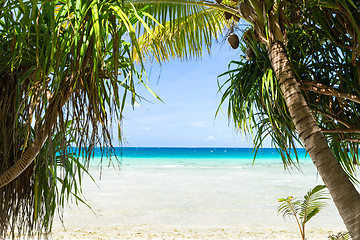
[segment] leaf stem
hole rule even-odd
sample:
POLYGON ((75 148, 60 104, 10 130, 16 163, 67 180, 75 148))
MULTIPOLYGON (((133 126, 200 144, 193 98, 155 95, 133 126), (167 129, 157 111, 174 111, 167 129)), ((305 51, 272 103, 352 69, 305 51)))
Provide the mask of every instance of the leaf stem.
POLYGON ((286 200, 286 201, 290 207, 291 211, 292 211, 295 218, 297 222, 301 235, 303 240, 305 240, 305 235, 303 231, 298 218, 294 209, 289 200, 286 200))

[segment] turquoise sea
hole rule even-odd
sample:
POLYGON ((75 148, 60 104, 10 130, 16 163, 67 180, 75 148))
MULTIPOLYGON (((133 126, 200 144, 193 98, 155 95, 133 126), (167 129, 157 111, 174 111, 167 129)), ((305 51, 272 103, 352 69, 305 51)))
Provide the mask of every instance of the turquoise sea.
MULTIPOLYGON (((274 148, 262 148, 257 151, 255 161, 254 160, 255 153, 253 148, 213 148, 179 147, 124 147, 122 148, 118 147, 113 149, 116 151, 110 155, 116 155, 122 164, 127 165, 161 165, 166 164, 166 166, 172 165, 174 167, 183 167, 190 166, 194 167, 198 166, 203 167, 217 167, 251 165, 255 164, 257 165, 278 164, 282 162, 279 152, 274 148)), ((306 151, 300 147, 297 152, 300 163, 311 163, 311 159, 306 155, 306 151)), ((94 166, 99 165, 102 153, 100 148, 96 148, 94 152, 94 158, 90 165, 94 166)), ((293 158, 295 162, 295 154, 292 154, 293 158)), ((102 162, 106 165, 106 160, 102 162)))
MULTIPOLYGON (((74 232, 87 229, 92 232, 110 228, 142 234, 150 229, 155 232, 180 230, 193 231, 193 229, 242 229, 261 232, 264 228, 268 231, 297 231, 295 222, 291 219, 284 220, 277 212, 278 203, 277 199, 289 196, 302 197, 309 190, 322 182, 312 162, 303 149, 298 149, 299 161, 299 169, 284 169, 280 156, 276 149, 265 148, 259 150, 255 163, 253 163, 254 153, 252 148, 115 148, 116 154, 121 164, 117 165, 114 158, 101 157, 100 149, 96 149, 94 157, 91 162, 89 172, 95 178, 95 183, 88 177, 83 178, 83 194, 91 209, 83 205, 70 204, 64 213, 64 226, 74 232)), ((329 200, 328 206, 308 224, 308 230, 335 231, 345 229, 331 201, 329 200)), ((54 223, 55 229, 61 229, 63 225, 59 221, 54 223)))

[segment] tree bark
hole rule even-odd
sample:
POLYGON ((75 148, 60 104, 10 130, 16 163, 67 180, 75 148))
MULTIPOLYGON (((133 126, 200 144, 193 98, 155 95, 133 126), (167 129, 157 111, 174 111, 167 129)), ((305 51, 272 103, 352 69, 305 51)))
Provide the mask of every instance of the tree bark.
POLYGON ((39 153, 41 149, 46 141, 55 123, 61 109, 64 105, 69 99, 73 91, 72 88, 73 80, 72 76, 67 79, 63 81, 61 85, 58 93, 53 96, 47 109, 44 117, 44 121, 39 131, 34 140, 26 149, 18 160, 8 169, 2 174, 0 176, 0 188, 4 187, 12 181, 22 173, 34 160, 39 153))
POLYGON ((360 195, 352 184, 336 158, 329 147, 327 142, 312 114, 299 88, 296 77, 293 71, 288 58, 284 44, 280 42, 273 42, 267 49, 271 63, 291 116, 297 132, 325 184, 326 185, 342 219, 353 240, 360 240, 360 195))

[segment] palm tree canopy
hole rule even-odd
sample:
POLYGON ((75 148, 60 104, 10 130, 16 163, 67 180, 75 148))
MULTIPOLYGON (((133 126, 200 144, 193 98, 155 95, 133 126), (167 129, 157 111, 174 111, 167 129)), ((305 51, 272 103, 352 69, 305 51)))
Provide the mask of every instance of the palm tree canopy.
MULTIPOLYGON (((323 131, 327 136, 334 153, 349 173, 354 173, 358 158, 359 131, 357 126, 360 120, 358 116, 360 82, 359 77, 360 69, 358 52, 360 47, 357 36, 359 22, 352 19, 360 19, 359 8, 350 1, 343 1, 341 6, 325 5, 314 4, 306 6, 294 5, 295 12, 284 11, 288 16, 289 22, 286 26, 286 41, 289 58, 307 102, 323 131), (333 35, 336 28, 337 35, 333 35), (323 18, 324 13, 328 18, 323 18)), ((224 82, 222 88, 224 92, 222 102, 229 101, 228 115, 232 117, 237 128, 242 129, 254 135, 255 146, 260 147, 263 139, 267 136, 271 136, 274 144, 279 150, 286 164, 292 164, 290 150, 296 146, 299 139, 295 133, 295 129, 286 108, 266 53, 266 45, 259 43, 254 30, 251 28, 244 31, 242 50, 248 55, 242 57, 240 61, 233 61, 228 72, 219 76, 221 77, 229 76, 228 80, 224 82)))
MULTIPOLYGON (((149 4, 151 8, 147 11, 161 24, 144 33, 139 39, 141 45, 142 53, 150 59, 154 58, 159 63, 168 61, 172 58, 179 58, 184 60, 195 57, 201 57, 205 49, 209 52, 214 41, 219 39, 220 35, 226 35, 226 29, 231 28, 238 19, 234 19, 226 20, 224 16, 224 12, 228 11, 235 14, 237 4, 229 0, 227 5, 221 5, 214 2, 199 0, 191 0, 187 1, 179 0, 172 1, 162 0, 134 0, 132 4, 141 6, 144 4, 149 4)), ((152 25, 154 22, 151 18, 147 25, 152 25)))

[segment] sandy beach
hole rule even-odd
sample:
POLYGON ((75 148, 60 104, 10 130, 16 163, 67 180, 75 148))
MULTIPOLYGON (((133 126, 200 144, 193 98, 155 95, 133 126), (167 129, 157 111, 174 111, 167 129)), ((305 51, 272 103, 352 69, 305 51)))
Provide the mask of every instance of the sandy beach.
MULTIPOLYGON (((291 240, 302 239, 297 231, 264 229, 246 229, 230 228, 184 229, 173 228, 165 229, 153 229, 144 227, 136 229, 118 228, 117 227, 111 228, 102 227, 97 229, 89 230, 56 231, 51 238, 57 240, 68 239, 73 240, 78 239, 89 240, 134 239, 138 240, 143 239, 149 240, 152 239, 156 240, 187 239, 204 239, 215 240, 219 239, 240 240, 253 240, 266 239, 291 240)), ((306 234, 308 235, 307 240, 325 240, 334 232, 318 230, 311 230, 306 234)))
MULTIPOLYGON (((99 240, 122 239, 240 239, 248 240, 269 239, 289 240, 301 239, 294 219, 288 218, 284 220, 277 212, 278 198, 293 195, 301 198, 308 190, 321 182, 314 171, 314 167, 310 164, 302 166, 303 172, 294 171, 290 172, 284 171, 281 164, 275 165, 252 165, 240 167, 198 167, 194 166, 182 167, 171 164, 139 166, 124 165, 120 171, 110 168, 102 170, 101 181, 98 168, 89 169, 96 180, 96 184, 88 178, 84 178, 83 189, 85 198, 92 209, 80 204, 71 203, 64 209, 63 224, 56 218, 54 224, 52 238, 56 240, 65 239, 99 240)), ((325 209, 307 223, 307 240, 315 240, 328 239, 329 235, 345 231, 345 227, 330 199, 325 209)))

